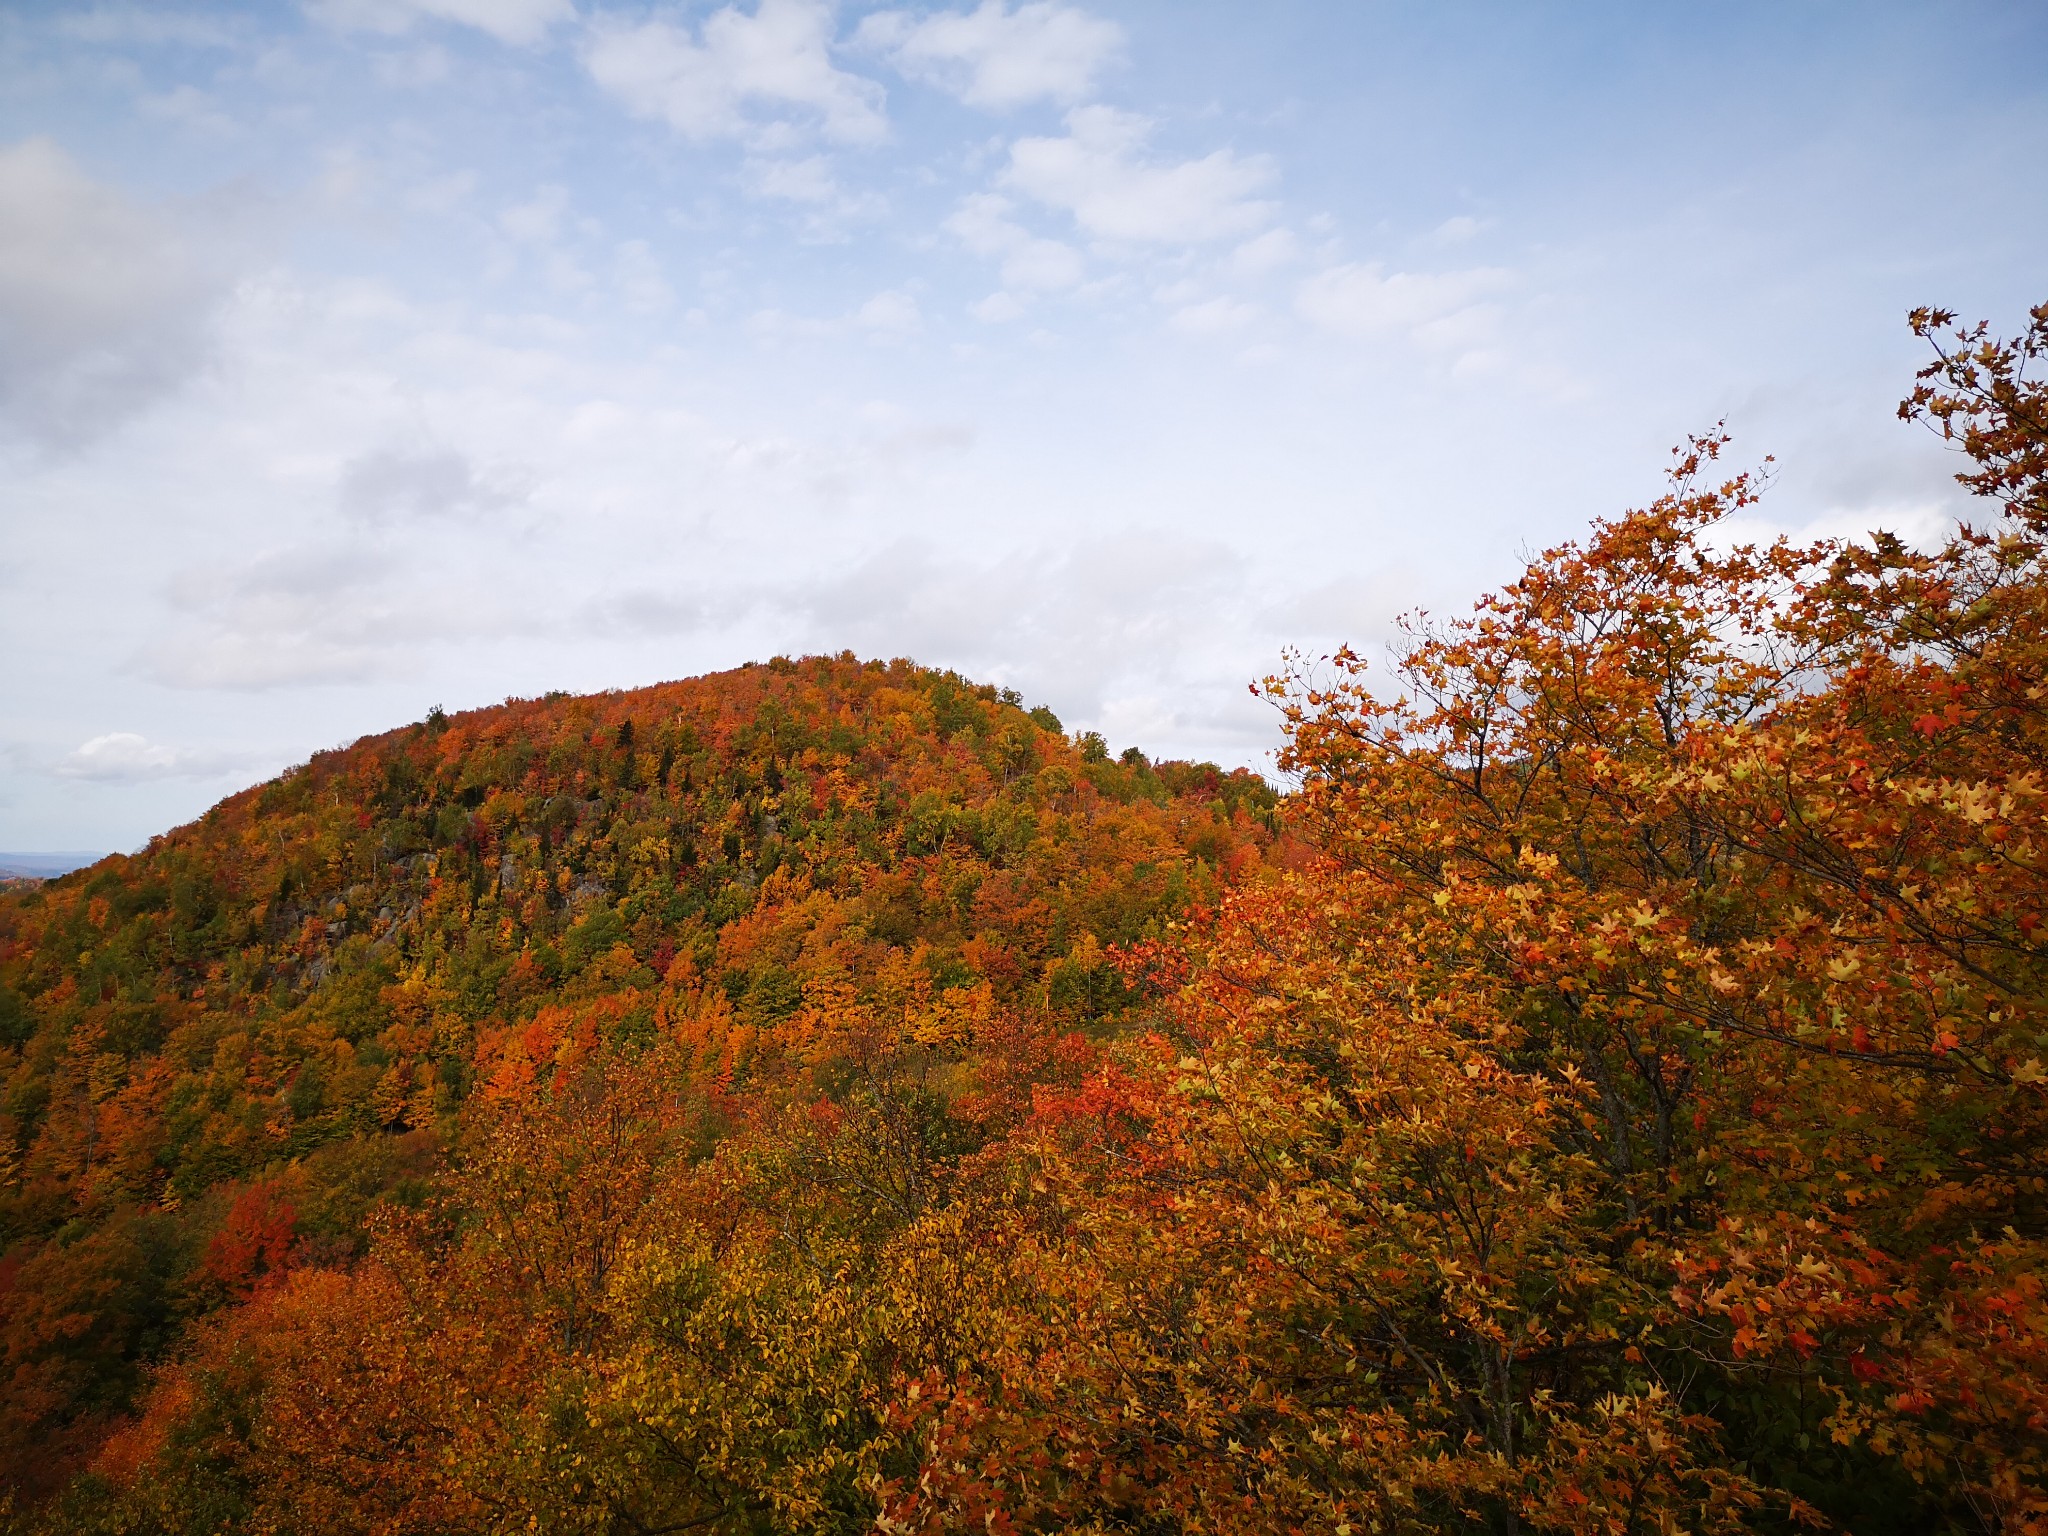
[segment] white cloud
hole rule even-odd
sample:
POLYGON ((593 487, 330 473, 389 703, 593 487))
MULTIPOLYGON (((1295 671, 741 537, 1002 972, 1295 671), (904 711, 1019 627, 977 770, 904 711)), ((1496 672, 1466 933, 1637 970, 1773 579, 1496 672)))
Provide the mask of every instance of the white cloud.
POLYGON ((181 84, 166 92, 145 95, 136 103, 141 114, 191 131, 220 136, 232 134, 237 130, 237 123, 214 95, 187 84, 181 84))
POLYGON ((915 299, 901 291, 889 290, 874 295, 853 315, 853 323, 862 330, 881 335, 907 335, 921 329, 922 317, 915 299))
POLYGON ((1082 254, 1065 243, 1036 236, 1009 217, 1014 205, 1001 195, 984 193, 967 196, 944 224, 974 254, 1001 258, 1003 280, 1008 287, 1037 291, 1054 291, 1076 286, 1086 274, 1082 254))
POLYGON ((875 192, 848 190, 835 176, 831 162, 824 156, 815 155, 794 159, 751 156, 742 167, 741 184, 749 196, 791 203, 803 211, 801 221, 806 239, 823 242, 843 241, 848 225, 876 220, 887 213, 887 200, 875 192))
POLYGON ((238 754, 199 752, 167 746, 132 732, 112 732, 89 739, 68 755, 54 769, 62 777, 105 783, 128 783, 172 777, 212 778, 234 770, 248 760, 238 754))
POLYGON ((451 641, 472 644, 513 636, 533 636, 560 628, 558 612, 463 572, 435 569, 436 562, 358 540, 346 543, 312 543, 270 552, 239 566, 194 569, 171 584, 170 597, 186 620, 150 643, 139 665, 144 674, 173 687, 244 690, 369 681, 418 673, 429 650, 451 641))
POLYGON ((614 286, 626 308, 633 313, 644 315, 664 313, 674 306, 674 294, 660 262, 647 242, 640 240, 628 240, 618 246, 614 264, 614 286))
POLYGON ((887 134, 883 89, 875 82, 837 68, 829 56, 833 27, 832 9, 816 0, 761 0, 753 16, 729 6, 708 17, 694 39, 688 28, 658 19, 629 24, 603 18, 592 25, 583 59, 593 79, 636 115, 664 122, 695 139, 773 135, 777 124, 761 124, 749 108, 797 109, 814 115, 827 138, 850 143, 876 142, 887 134))
POLYGON ((481 475, 463 454, 444 446, 425 444, 407 447, 388 448, 354 458, 345 465, 338 481, 338 501, 343 511, 354 520, 371 523, 410 518, 495 511, 520 499, 510 487, 481 475))
POLYGON ((814 205, 827 205, 837 201, 842 195, 828 160, 821 155, 795 159, 751 159, 745 167, 744 180, 748 192, 755 196, 814 205))
POLYGON ((529 202, 508 208, 499 216, 498 225, 507 236, 523 244, 547 244, 557 237, 568 203, 567 190, 558 184, 541 187, 529 202))
POLYGON ((1220 297, 1179 307, 1169 319, 1174 328, 1191 334, 1206 335, 1220 334, 1240 330, 1257 318, 1259 311, 1257 306, 1220 297))
POLYGON ((247 33, 228 19, 176 12, 163 5, 112 4, 70 10, 56 20, 56 31, 81 43, 122 46, 167 44, 191 47, 234 48, 247 42, 247 33))
POLYGON ((205 357, 209 319, 223 287, 182 232, 166 219, 89 178, 54 142, 39 138, 0 149, 0 419, 55 447, 80 445, 183 381, 205 357))
POLYGON ((1265 232, 1242 244, 1233 251, 1230 260, 1231 269, 1242 276, 1259 276, 1295 261, 1299 255, 1299 241, 1292 231, 1285 228, 1278 228, 1265 232))
POLYGON ((175 632, 151 643, 141 664, 154 680, 178 687, 251 689, 307 684, 363 681, 395 673, 393 652, 417 636, 418 622, 434 609, 395 612, 386 588, 398 565, 391 556, 359 544, 273 551, 237 567, 211 567, 191 570, 171 584, 171 601, 192 617, 175 632))
POLYGON ((1003 111, 1039 99, 1075 101, 1089 94, 1100 71, 1120 53, 1125 35, 1120 26, 1054 0, 1033 0, 1010 11, 1000 0, 987 0, 971 12, 941 12, 919 18, 898 10, 869 15, 859 28, 858 40, 885 53, 904 75, 937 85, 970 105, 1003 111))
POLYGON ((970 307, 970 312, 976 319, 989 324, 1004 324, 1021 317, 1025 311, 1023 303, 1007 291, 999 291, 988 296, 970 307))
POLYGON ((1187 244, 1249 234, 1270 220, 1274 205, 1251 198, 1274 177, 1270 162, 1263 156, 1242 157, 1227 149, 1178 163, 1156 164, 1143 156, 1151 121, 1104 106, 1087 106, 1068 113, 1066 138, 1023 138, 1013 145, 1003 182, 1042 203, 1068 211, 1084 231, 1103 240, 1187 244))
POLYGON ((343 147, 328 151, 318 172, 305 186, 304 199, 306 206, 319 215, 354 225, 360 229, 371 227, 379 216, 383 191, 377 169, 350 148, 343 147))
POLYGON ((1399 564, 1341 576, 1290 593, 1261 614, 1265 622, 1297 644, 1347 643, 1359 646, 1379 647, 1395 636, 1397 618, 1425 606, 1418 600, 1426 582, 1423 573, 1399 564))
MULTIPOLYGON (((499 232, 531 254, 531 270, 557 294, 580 294, 589 290, 597 280, 581 263, 574 251, 577 242, 563 238, 570 233, 589 235, 597 229, 594 220, 573 215, 567 190, 560 185, 549 184, 538 188, 532 200, 503 209, 496 221, 499 232)), ((500 252, 493 270, 498 276, 510 269, 504 252, 500 252)))
POLYGON ((441 21, 474 27, 509 45, 531 45, 541 42, 553 26, 576 15, 572 0, 308 0, 305 10, 317 20, 341 30, 369 31, 389 35, 405 34, 423 20, 441 21))
POLYGON ((1042 239, 1031 239, 1005 256, 1001 270, 1004 282, 1010 286, 1042 291, 1065 289, 1078 284, 1084 275, 1083 262, 1078 252, 1059 242, 1042 239))
POLYGON ((1297 291, 1296 308, 1306 319, 1341 334, 1362 337, 1405 331, 1424 341, 1458 343, 1470 341, 1484 328, 1491 312, 1487 300, 1513 286, 1513 274, 1501 268, 1479 268, 1437 273, 1386 272, 1380 263, 1337 265, 1306 279, 1297 291))
POLYGON ((57 770, 66 777, 106 780, 132 780, 137 778, 159 776, 175 771, 177 756, 173 749, 152 742, 137 733, 113 732, 90 739, 70 754, 57 770))
MULTIPOLYGON (((899 290, 887 290, 874 295, 850 313, 835 317, 796 314, 774 308, 759 309, 749 316, 746 323, 750 334, 765 341, 814 341, 855 332, 878 338, 901 338, 921 330, 924 318, 914 297, 899 290)), ((745 457, 757 457, 767 445, 751 444, 744 452, 745 457)), ((771 457, 787 453, 787 445, 769 447, 771 457)))
POLYGON ((605 637, 682 636, 698 632, 714 621, 715 615, 704 603, 690 596, 664 589, 639 588, 607 593, 584 604, 578 614, 578 626, 587 633, 605 637))
POLYGON ((1014 679, 1036 696, 1052 696, 1092 717, 1115 696, 1131 700, 1172 690, 1172 679, 1211 636, 1220 615, 1237 615, 1247 604, 1242 562, 1222 544, 1161 529, 1131 529, 1064 545, 1015 548, 991 557, 953 553, 915 539, 902 539, 841 570, 760 593, 764 607, 783 612, 818 649, 852 648, 871 655, 905 654, 996 679, 1014 679))
POLYGON ((404 205, 410 210, 431 216, 448 216, 469 201, 476 189, 478 178, 474 171, 463 170, 430 177, 411 186, 402 195, 404 205))
POLYGON ((1029 236, 1029 232, 1007 217, 1014 206, 1009 199, 993 194, 975 194, 966 198, 946 222, 946 228, 976 254, 989 255, 997 254, 1029 236))
POLYGON ((378 79, 387 86, 404 89, 422 89, 439 84, 448 78, 451 70, 451 62, 445 49, 435 45, 428 45, 380 55, 375 59, 373 67, 378 79))

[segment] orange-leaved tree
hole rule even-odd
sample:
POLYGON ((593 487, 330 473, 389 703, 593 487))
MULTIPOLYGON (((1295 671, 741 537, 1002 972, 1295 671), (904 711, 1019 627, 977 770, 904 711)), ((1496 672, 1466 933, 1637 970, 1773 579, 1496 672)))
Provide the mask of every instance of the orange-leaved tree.
POLYGON ((1671 495, 1546 555, 1463 622, 1412 630, 1394 696, 1374 691, 1348 651, 1268 684, 1287 715, 1297 818, 1326 856, 1315 870, 1227 898, 1163 1032, 1083 1093, 1048 1099, 1015 1150, 1038 1195, 1015 1262, 1038 1277, 1011 1350, 904 1409, 928 1434, 925 1465, 892 1488, 890 1518, 908 1526, 1106 1527, 1156 1519, 1209 1530, 1521 1528, 1595 1532, 1837 1520, 1857 1530, 2048 1529, 2048 1339, 2040 860, 2048 838, 2042 389, 2025 371, 2048 339, 2048 310, 2017 344, 1964 335, 1907 403, 1961 441, 1997 520, 1921 552, 1882 534, 1859 546, 1737 545, 1721 529, 1757 492, 1748 476, 1707 485, 1719 433, 1681 453, 1671 495))

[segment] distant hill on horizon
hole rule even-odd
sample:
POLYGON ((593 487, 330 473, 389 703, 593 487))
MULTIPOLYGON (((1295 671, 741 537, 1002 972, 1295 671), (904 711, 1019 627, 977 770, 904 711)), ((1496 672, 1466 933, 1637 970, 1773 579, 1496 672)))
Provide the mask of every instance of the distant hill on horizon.
POLYGON ((35 879, 55 878, 89 866, 108 856, 106 852, 68 851, 38 852, 18 852, 0 851, 0 877, 35 879))

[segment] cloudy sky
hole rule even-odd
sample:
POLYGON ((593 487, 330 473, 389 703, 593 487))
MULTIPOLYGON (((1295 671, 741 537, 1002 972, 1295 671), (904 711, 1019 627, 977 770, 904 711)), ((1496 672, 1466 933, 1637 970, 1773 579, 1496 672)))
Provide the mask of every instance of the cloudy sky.
POLYGON ((124 849, 312 751, 424 715, 543 691, 631 686, 788 652, 906 655, 1015 687, 1120 746, 1258 764, 1274 743, 1272 716, 1245 691, 1287 648, 1376 643, 1404 609, 1458 610, 1530 551, 1654 494, 1671 444, 1725 416, 1746 459, 1777 458, 1767 518, 1788 530, 1935 529, 1958 508, 1940 448, 1891 413, 1919 360, 1903 312, 1933 302, 2009 325, 2048 293, 2048 12, 2033 3, 1398 4, 1372 0, 991 0, 954 10, 803 0, 645 6, 626 0, 329 0, 105 5, 11 3, 0 19, 0 848, 124 849))

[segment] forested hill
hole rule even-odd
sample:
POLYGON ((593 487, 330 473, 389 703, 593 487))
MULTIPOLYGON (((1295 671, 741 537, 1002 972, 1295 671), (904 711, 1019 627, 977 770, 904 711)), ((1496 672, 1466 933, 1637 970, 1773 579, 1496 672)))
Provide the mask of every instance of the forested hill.
POLYGON ((1006 1021, 1029 1017, 1039 1038, 1112 1031, 1135 999, 1110 961, 1111 947, 1158 933, 1270 850, 1276 796, 1255 774, 1106 754, 1098 738, 1067 739, 1051 712, 947 673, 841 658, 774 662, 637 691, 537 699, 428 720, 333 751, 229 800, 141 851, 0 899, 0 1213, 7 1255, 0 1267, 0 1447, 6 1481, 24 1496, 46 1491, 88 1456, 191 1322, 248 1295, 285 1268, 351 1263, 377 1210, 422 1199, 479 1083, 509 1089, 584 1055, 643 1051, 660 1038, 701 1090, 699 1137, 755 1105, 833 1091, 809 1078, 832 1064, 802 1040, 806 994, 850 995, 883 1006, 944 1097, 964 1091, 1006 1021))

